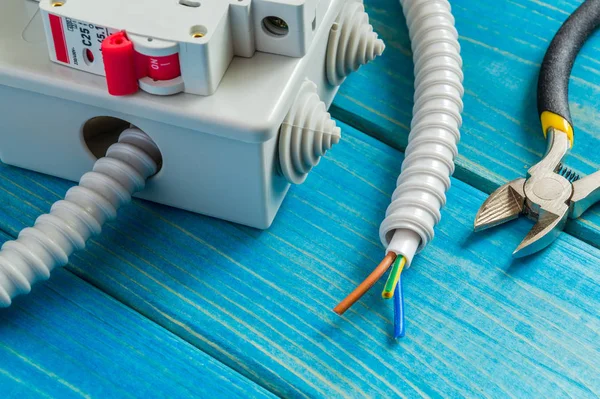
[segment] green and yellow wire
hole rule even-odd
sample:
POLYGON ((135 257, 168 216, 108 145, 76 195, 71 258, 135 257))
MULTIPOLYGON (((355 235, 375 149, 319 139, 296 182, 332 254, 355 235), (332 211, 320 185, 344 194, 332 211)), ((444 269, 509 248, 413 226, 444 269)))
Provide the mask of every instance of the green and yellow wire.
POLYGON ((382 297, 385 299, 391 299, 394 295, 394 293, 404 267, 406 263, 406 259, 402 256, 397 256, 393 264, 391 272, 389 274, 382 293, 382 297))
POLYGON ((364 295, 384 274, 391 266, 391 270, 382 293, 382 298, 387 299, 394 298, 394 338, 402 338, 405 334, 404 309, 404 301, 402 289, 401 276, 403 270, 406 264, 406 259, 400 255, 397 256, 394 252, 388 252, 381 262, 366 279, 335 307, 334 310, 337 314, 341 315, 364 295))

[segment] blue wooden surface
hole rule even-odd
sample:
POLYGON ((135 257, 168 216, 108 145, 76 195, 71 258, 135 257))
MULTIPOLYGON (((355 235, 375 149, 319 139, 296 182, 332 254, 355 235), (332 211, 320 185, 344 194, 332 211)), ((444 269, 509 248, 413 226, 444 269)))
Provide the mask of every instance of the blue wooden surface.
MULTIPOLYGON (((465 118, 457 172, 434 242, 418 257, 404 279, 408 328, 407 337, 397 342, 390 338, 392 306, 380 298, 381 283, 341 319, 330 310, 382 257, 377 231, 393 190, 407 136, 412 104, 412 68, 410 48, 400 8, 394 0, 365 0, 373 21, 388 45, 385 56, 348 78, 331 110, 343 122, 344 138, 301 186, 292 188, 271 230, 260 231, 141 201, 121 210, 119 220, 111 224, 62 270, 8 310, 0 310, 0 397, 7 396, 109 396, 258 396, 272 393, 285 397, 577 397, 600 397, 600 315, 600 258, 597 207, 563 233, 552 247, 528 259, 513 261, 510 254, 532 224, 525 219, 481 234, 471 234, 473 216, 489 190, 521 174, 541 156, 545 145, 537 121, 534 90, 539 64, 551 36, 580 1, 452 1, 461 38, 466 76, 465 118)), ((64 194, 71 183, 0 164, 0 231, 13 237, 64 194)), ((575 150, 568 163, 587 174, 597 167, 595 117, 598 101, 599 37, 586 46, 575 68, 571 95, 577 133, 575 150)))
MULTIPOLYGON (((583 0, 524 0, 520 1, 500 0, 451 0, 462 49, 465 79, 465 90, 462 137, 457 163, 456 177, 487 193, 509 180, 523 176, 527 169, 541 158, 546 146, 537 115, 536 90, 539 68, 548 44, 562 23, 583 0)), ((334 102, 332 115, 400 149, 405 147, 410 124, 412 105, 413 68, 408 34, 400 6, 394 0, 365 0, 373 25, 387 43, 385 55, 353 75, 345 82, 334 102)), ((576 132, 575 146, 572 153, 567 159, 568 166, 585 175, 600 168, 598 116, 600 105, 600 32, 596 32, 584 47, 574 67, 570 87, 570 104, 576 132)), ((600 204, 591 209, 578 221, 569 223, 566 231, 596 246, 600 245, 600 204)))
MULTIPOLYGON (((110 225, 101 237, 92 241, 87 250, 74 256, 68 269, 253 381, 281 396, 472 396, 515 397, 569 395, 580 398, 600 395, 598 344, 600 293, 599 251, 566 233, 548 250, 523 261, 512 261, 510 253, 531 225, 525 219, 501 230, 471 235, 471 219, 485 194, 455 179, 436 239, 405 275, 409 335, 398 343, 389 338, 392 306, 380 300, 380 285, 342 319, 329 309, 363 277, 383 253, 377 238, 378 224, 388 202, 402 157, 401 153, 343 124, 345 138, 301 187, 293 187, 272 229, 263 232, 140 201, 122 212, 119 221, 110 225)), ((4 205, 0 211, 0 228, 14 235, 62 195, 70 183, 5 166, 0 171, 0 193, 4 205)))
MULTIPOLYGON (((1 310, 0 318, 0 397, 4 399, 38 397, 84 398, 97 397, 184 397, 217 395, 221 397, 239 396, 256 398, 273 397, 270 393, 156 324, 104 294, 65 270, 57 270, 47 284, 37 286, 31 295, 17 299, 11 308, 1 310)), ((4 240, 8 237, 1 233, 0 237, 4 240)))

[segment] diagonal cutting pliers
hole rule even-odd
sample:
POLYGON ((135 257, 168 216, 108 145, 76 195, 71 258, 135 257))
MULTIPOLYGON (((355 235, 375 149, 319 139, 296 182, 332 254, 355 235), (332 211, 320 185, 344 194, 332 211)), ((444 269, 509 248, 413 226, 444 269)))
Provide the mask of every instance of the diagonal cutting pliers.
POLYGON ((547 151, 543 159, 528 170, 527 178, 520 178, 503 185, 491 194, 478 211, 474 225, 475 232, 495 226, 524 215, 534 220, 535 224, 514 252, 517 257, 529 255, 543 249, 554 241, 563 229, 568 218, 577 218, 592 205, 600 200, 600 171, 582 178, 563 165, 561 161, 573 145, 574 135, 568 100, 568 85, 571 72, 576 57, 586 40, 600 24, 600 0, 586 0, 563 24, 553 39, 544 57, 539 76, 537 94, 538 109, 544 134, 548 141, 547 151))

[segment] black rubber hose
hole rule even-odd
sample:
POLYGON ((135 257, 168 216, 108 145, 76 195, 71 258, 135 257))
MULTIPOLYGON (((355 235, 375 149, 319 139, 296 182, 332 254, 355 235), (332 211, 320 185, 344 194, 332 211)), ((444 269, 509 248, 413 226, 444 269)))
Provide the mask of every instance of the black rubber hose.
POLYGON ((600 0, 586 0, 563 24, 553 39, 546 53, 542 64, 538 81, 538 90, 537 95, 538 111, 540 115, 545 111, 549 111, 563 117, 573 128, 568 101, 568 87, 571 71, 578 53, 587 39, 600 24, 600 0))

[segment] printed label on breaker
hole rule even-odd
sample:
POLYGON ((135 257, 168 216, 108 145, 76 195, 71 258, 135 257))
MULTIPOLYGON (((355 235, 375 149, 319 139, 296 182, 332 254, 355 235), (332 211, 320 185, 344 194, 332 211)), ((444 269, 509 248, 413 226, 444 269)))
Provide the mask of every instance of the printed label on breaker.
POLYGON ((79 69, 96 74, 101 75, 105 75, 101 49, 102 41, 117 30, 51 14, 48 14, 50 29, 52 33, 56 60, 68 64, 73 67, 79 69))

